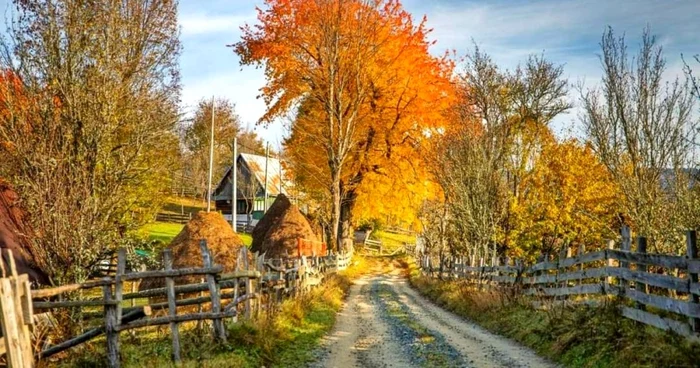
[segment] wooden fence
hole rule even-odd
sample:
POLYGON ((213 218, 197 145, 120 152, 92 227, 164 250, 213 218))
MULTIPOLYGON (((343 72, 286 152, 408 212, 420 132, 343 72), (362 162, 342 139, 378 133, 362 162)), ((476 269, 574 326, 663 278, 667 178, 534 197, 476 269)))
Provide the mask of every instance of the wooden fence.
POLYGON ((119 367, 119 332, 152 326, 167 325, 171 332, 173 361, 177 364, 180 360, 179 324, 184 322, 210 320, 215 340, 226 341, 225 320, 238 321, 239 315, 250 320, 263 308, 272 308, 286 297, 293 296, 314 285, 319 284, 326 274, 347 268, 351 261, 352 250, 344 254, 280 259, 267 259, 262 255, 249 255, 247 248, 241 248, 236 268, 233 272, 223 272, 223 267, 215 264, 204 239, 200 244, 202 267, 174 269, 170 249, 163 252, 163 270, 126 273, 126 250, 121 248, 118 252, 116 275, 82 283, 29 291, 26 274, 0 279, 0 315, 3 319, 4 345, 9 367, 31 367, 35 359, 43 359, 102 335, 106 336, 107 367, 119 367), (84 323, 91 321, 100 323, 79 335, 35 352, 22 334, 23 324, 7 324, 7 320, 33 321, 33 313, 67 309, 79 308, 85 317, 84 323), (140 291, 135 288, 136 282, 153 278, 164 279, 164 286, 140 291), (79 300, 60 300, 63 295, 76 292, 93 297, 79 300), (133 301, 148 298, 146 305, 136 306, 133 301), (178 284, 194 278, 202 282, 178 284), (127 283, 133 287, 129 293, 124 289, 127 283), (101 290, 101 296, 97 296, 91 289, 101 290), (13 287, 5 289, 6 282, 13 287), (20 332, 12 332, 12 326, 20 332))
POLYGON ((573 256, 569 248, 556 257, 544 256, 535 264, 529 265, 507 259, 501 264, 485 265, 482 258, 477 266, 475 259, 456 258, 439 260, 426 256, 418 256, 423 274, 444 278, 455 278, 468 280, 482 287, 500 287, 534 297, 537 305, 551 306, 576 302, 588 302, 615 296, 622 299, 621 309, 622 315, 636 321, 685 336, 696 338, 700 336, 700 284, 697 279, 700 268, 696 231, 688 231, 686 235, 686 256, 647 253, 647 238, 635 237, 633 252, 629 229, 624 227, 619 247, 611 240, 602 251, 586 252, 582 245, 573 256))
POLYGON ((168 213, 157 213, 155 220, 159 222, 165 222, 172 223, 185 224, 190 221, 192 216, 191 213, 186 214, 168 213))

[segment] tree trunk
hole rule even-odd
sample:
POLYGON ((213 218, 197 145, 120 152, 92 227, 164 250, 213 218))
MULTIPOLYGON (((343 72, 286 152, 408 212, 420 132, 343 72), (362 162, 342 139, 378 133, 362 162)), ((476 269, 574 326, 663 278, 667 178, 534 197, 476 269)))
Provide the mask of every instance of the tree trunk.
POLYGON ((331 204, 331 221, 330 225, 331 235, 331 249, 340 250, 340 244, 339 230, 341 203, 340 170, 331 168, 331 186, 330 190, 332 203, 331 204))
POLYGON ((345 200, 341 203, 340 213, 339 234, 341 238, 340 243, 342 245, 342 249, 347 251, 353 244, 354 240, 354 229, 352 225, 352 214, 357 196, 358 196, 354 189, 344 193, 345 200))

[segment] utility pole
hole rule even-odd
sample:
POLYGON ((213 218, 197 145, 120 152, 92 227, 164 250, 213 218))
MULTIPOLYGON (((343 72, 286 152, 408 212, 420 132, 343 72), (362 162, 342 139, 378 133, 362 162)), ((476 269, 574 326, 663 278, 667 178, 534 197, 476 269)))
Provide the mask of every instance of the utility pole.
POLYGON ((208 181, 208 195, 207 208, 207 212, 210 212, 211 208, 212 190, 212 175, 213 167, 214 145, 214 125, 215 107, 215 103, 214 96, 212 96, 212 103, 211 110, 212 118, 211 125, 210 148, 209 166, 208 181))
POLYGON ((281 148, 279 154, 278 152, 279 168, 279 177, 280 181, 279 186, 279 194, 282 194, 283 184, 282 165, 281 148))
POLYGON ((232 222, 233 231, 237 233, 237 170, 237 137, 234 137, 233 146, 233 163, 231 171, 232 179, 232 202, 231 206, 232 222))
POLYGON ((269 192, 268 194, 268 167, 269 147, 269 143, 266 144, 265 159, 265 180, 264 187, 265 185, 264 192, 264 214, 267 210, 268 208, 267 205, 269 192))

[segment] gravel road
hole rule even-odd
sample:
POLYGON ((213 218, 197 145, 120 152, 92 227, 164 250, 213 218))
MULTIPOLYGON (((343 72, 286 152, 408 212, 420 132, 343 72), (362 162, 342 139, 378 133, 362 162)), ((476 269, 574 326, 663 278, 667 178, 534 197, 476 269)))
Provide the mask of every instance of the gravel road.
POLYGON ((318 359, 313 367, 345 368, 366 367, 504 367, 510 368, 531 367, 557 367, 530 350, 509 339, 490 333, 474 324, 440 308, 420 295, 409 286, 403 277, 397 273, 363 277, 351 287, 347 302, 340 313, 333 329, 325 338, 317 353, 318 359))

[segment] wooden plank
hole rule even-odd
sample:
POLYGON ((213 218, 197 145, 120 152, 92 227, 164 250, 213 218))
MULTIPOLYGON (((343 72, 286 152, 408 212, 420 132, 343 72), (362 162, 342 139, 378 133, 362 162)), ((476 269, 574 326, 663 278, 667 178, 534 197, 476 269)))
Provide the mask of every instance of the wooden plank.
POLYGON ((511 284, 515 283, 516 278, 511 276, 492 276, 491 279, 493 282, 500 283, 511 284))
MULTIPOLYGON (((647 241, 645 237, 637 237, 637 250, 638 254, 647 254, 647 241)), ((635 283, 635 288, 637 292, 644 293, 648 293, 648 287, 644 282, 637 280, 635 283)), ((648 272, 648 266, 643 264, 637 264, 637 271, 640 277, 648 272)), ((636 308, 640 310, 645 310, 645 305, 641 303, 637 303, 636 308)), ((629 270, 630 272, 633 270, 629 270)), ((638 278, 641 279, 641 277, 638 278)))
MULTIPOLYGON (((226 273, 221 274, 220 279, 221 280, 233 279, 238 278, 252 278, 256 279, 262 276, 261 272, 254 270, 239 270, 234 272, 226 273)), ((297 271, 295 269, 288 269, 283 272, 297 271)))
POLYGON ((672 331, 683 336, 691 336, 692 333, 688 324, 679 321, 666 318, 648 312, 633 308, 623 306, 621 310, 623 316, 630 319, 667 331, 672 331))
POLYGON ((83 307, 108 306, 116 306, 117 302, 112 300, 108 301, 100 300, 78 300, 74 301, 67 301, 45 302, 33 302, 33 308, 38 310, 62 308, 83 307))
POLYGON ((694 259, 689 259, 688 262, 688 267, 687 269, 689 273, 700 273, 700 260, 694 259))
MULTIPOLYGON (((249 269, 248 250, 245 246, 242 249, 243 266, 244 270, 248 271, 249 269)), ((249 320, 251 319, 252 308, 251 304, 251 300, 246 300, 245 305, 245 318, 249 320)), ((245 294, 252 294, 252 285, 250 277, 245 277, 245 294)))
MULTIPOLYGON (((173 321, 170 325, 172 345, 171 359, 176 364, 181 364, 180 350, 179 327, 177 322, 173 321)), ((175 289, 174 281, 172 277, 166 277, 165 280, 167 291, 167 296, 168 312, 170 317, 176 317, 177 313, 175 289)), ((165 249, 163 252, 163 261, 165 270, 168 271, 172 270, 172 266, 173 262, 171 249, 165 249)))
POLYGON ((173 322, 183 323, 182 322, 201 320, 214 320, 231 317, 235 315, 235 310, 230 310, 232 311, 215 313, 209 312, 197 313, 178 315, 174 317, 169 317, 145 318, 119 326, 119 331, 129 330, 130 329, 169 324, 173 322))
POLYGON ((120 248, 117 253, 117 265, 115 277, 115 287, 114 296, 116 304, 116 323, 117 325, 121 324, 122 308, 123 284, 123 280, 122 278, 125 273, 126 267, 126 248, 120 248))
POLYGON ((603 292, 603 288, 601 284, 586 284, 570 287, 539 288, 534 288, 526 290, 525 293, 527 295, 534 295, 557 296, 575 295, 594 294, 600 294, 603 292))
POLYGON ((667 275, 644 272, 644 271, 625 269, 614 267, 610 267, 608 270, 608 276, 612 276, 632 282, 674 290, 686 293, 690 291, 689 280, 667 275))
POLYGON ((658 295, 644 293, 633 289, 627 288, 624 293, 624 296, 634 301, 663 310, 674 313, 687 316, 688 317, 700 318, 700 305, 680 300, 658 295))
MULTIPOLYGON (((164 287, 158 288, 144 290, 134 293, 123 294, 123 299, 143 298, 150 297, 167 296, 167 289, 164 287)), ((175 286, 175 290, 176 294, 191 293, 197 292, 204 291, 208 290, 208 283, 198 283, 196 284, 191 284, 181 285, 175 286)), ((221 287, 233 287, 237 281, 236 279, 232 279, 221 282, 221 287)))
MULTIPOLYGON (((697 235, 696 231, 692 230, 686 233, 686 244, 687 250, 686 254, 689 260, 693 261, 700 256, 697 244, 697 235)), ((700 318, 689 318, 689 325, 692 332, 696 333, 700 332, 700 318)), ((687 277, 689 283, 697 285, 699 276, 697 271, 695 272, 689 270, 687 277)), ((695 305, 700 305, 700 293, 691 293, 689 300, 695 305)))
POLYGON ((21 297, 22 313, 23 311, 24 323, 27 325, 33 325, 34 321, 33 317, 34 313, 33 307, 31 299, 31 294, 30 285, 27 274, 23 274, 21 277, 23 291, 21 297))
MULTIPOLYGON (((22 360, 25 367, 33 367, 34 365, 31 342, 31 333, 27 324, 23 311, 22 295, 24 292, 24 287, 21 282, 28 282, 28 275, 18 275, 15 260, 12 249, 4 249, 8 261, 10 278, 9 279, 12 290, 13 300, 15 304, 14 309, 16 316, 19 320, 12 322, 17 324, 17 328, 19 336, 18 340, 21 346, 23 356, 22 360)), ((29 319, 31 324, 31 315, 29 319)))
MULTIPOLYGON (((105 305, 104 310, 105 328, 107 349, 106 350, 107 365, 111 368, 117 368, 120 366, 119 353, 119 339, 117 318, 116 313, 117 310, 115 305, 105 305)), ((112 292, 110 286, 103 286, 103 296, 105 301, 112 301, 112 292)))
MULTIPOLYGON (((24 356, 23 360, 25 367, 33 367, 33 358, 31 340, 31 334, 27 321, 32 322, 31 315, 27 316, 28 320, 25 316, 22 300, 22 296, 25 287, 22 283, 28 283, 28 275, 24 274, 17 277, 16 269, 13 261, 11 267, 13 276, 9 278, 11 284, 16 316, 18 320, 14 322, 18 325, 19 337, 19 341, 21 345, 21 349, 24 356)), ((10 250, 8 250, 10 257, 14 258, 10 250)))
POLYGON ((97 287, 101 287, 107 285, 112 285, 115 281, 111 278, 107 277, 100 280, 92 281, 84 282, 86 283, 64 285, 58 287, 43 289, 36 289, 31 291, 32 298, 36 299, 41 298, 46 298, 66 293, 83 289, 88 289, 97 287))
POLYGON ((12 286, 9 278, 2 278, 0 281, 0 323, 2 326, 2 330, 5 344, 6 356, 8 367, 13 368, 22 368, 25 366, 24 357, 20 340, 20 335, 19 326, 17 322, 19 319, 16 313, 14 296, 12 292, 12 286))
POLYGON ((603 250, 594 252, 581 254, 573 257, 561 259, 559 262, 559 267, 570 267, 579 264, 583 264, 592 262, 599 261, 606 259, 606 254, 605 250, 603 250))
POLYGON ((219 265, 216 265, 210 268, 205 268, 197 267, 168 270, 158 270, 130 273, 123 275, 122 280, 126 281, 153 278, 178 277, 212 274, 222 273, 223 267, 219 265))
POLYGON ((606 255, 605 266, 608 270, 607 275, 604 280, 604 282, 606 289, 610 285, 612 284, 613 280, 610 276, 610 271, 613 267, 613 260, 608 257, 609 252, 607 252, 608 251, 614 249, 615 242, 612 240, 608 240, 607 243, 606 248, 606 255))
MULTIPOLYGON (((105 331, 104 325, 90 330, 80 335, 50 347, 44 350, 39 353, 39 359, 43 359, 64 351, 70 348, 84 343, 104 333, 105 331)), ((132 311, 128 312, 122 316, 122 322, 125 323, 133 321, 144 317, 148 313, 145 313, 146 307, 142 308, 138 308, 132 311)))
POLYGON ((531 272, 539 271, 554 270, 558 268, 559 266, 557 262, 544 261, 539 263, 538 263, 530 267, 528 271, 531 272))
POLYGON ((556 275, 543 275, 525 278, 523 283, 530 284, 540 284, 553 283, 559 281, 567 281, 584 279, 605 277, 608 271, 606 267, 598 267, 600 268, 595 268, 579 270, 556 275))
POLYGON ((610 258, 624 263, 629 262, 653 266, 669 268, 687 269, 688 263, 686 257, 678 256, 654 254, 642 254, 619 250, 607 250, 608 256, 610 258))
MULTIPOLYGON (((207 274, 206 277, 211 299, 211 307, 212 313, 216 314, 220 312, 220 307, 221 307, 218 287, 215 276, 211 274, 207 274)), ((202 239, 200 242, 200 250, 202 254, 203 262, 203 267, 207 268, 213 266, 212 256, 206 244, 206 240, 202 239)), ((226 342, 226 336, 222 318, 213 319, 215 338, 222 342, 226 342)), ((247 249, 244 246, 243 249, 247 249)))

